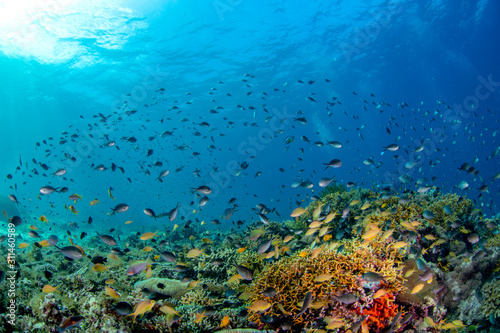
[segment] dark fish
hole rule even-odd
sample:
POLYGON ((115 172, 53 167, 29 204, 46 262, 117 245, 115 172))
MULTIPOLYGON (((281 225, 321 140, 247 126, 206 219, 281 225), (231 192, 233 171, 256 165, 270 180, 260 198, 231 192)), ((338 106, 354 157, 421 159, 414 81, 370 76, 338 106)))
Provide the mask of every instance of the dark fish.
POLYGON ((146 208, 143 210, 145 214, 152 217, 153 217, 156 221, 157 217, 152 209, 148 208, 146 208))
POLYGON ((54 245, 56 245, 58 241, 58 237, 55 235, 51 235, 50 237, 49 235, 48 242, 49 244, 53 246, 54 245))
POLYGON ((273 288, 272 287, 268 287, 262 292, 264 296, 268 297, 272 297, 271 298, 277 295, 277 291, 273 288))
POLYGON ((342 164, 342 162, 338 159, 334 159, 327 163, 323 163, 323 165, 327 165, 326 166, 325 170, 329 168, 329 167, 334 168, 339 168, 342 164))
POLYGON ((129 210, 129 206, 128 205, 124 203, 121 203, 110 209, 113 211, 112 215, 113 215, 118 212, 118 213, 122 213, 127 211, 129 210))
POLYGON ((270 247, 272 242, 272 238, 259 244, 258 247, 257 251, 261 254, 266 252, 270 247))
POLYGON ((123 316, 127 316, 133 313, 133 308, 129 303, 125 302, 119 302, 114 305, 112 305, 112 309, 116 311, 116 313, 117 313, 123 316))
POLYGON ((10 200, 16 204, 19 205, 19 201, 17 199, 15 195, 11 194, 10 193, 9 198, 10 200))
POLYGON ((62 254, 68 258, 75 260, 81 259, 83 257, 83 253, 77 247, 73 246, 68 246, 61 248, 60 248, 56 246, 62 254))
POLYGON ((373 272, 368 272, 364 274, 363 273, 362 279, 370 283, 377 283, 383 280, 383 276, 380 275, 380 274, 373 272))
POLYGON ((10 221, 15 227, 20 226, 23 222, 22 218, 18 216, 13 216, 10 221))
POLYGON ((358 299, 353 293, 347 293, 340 296, 336 297, 336 300, 344 304, 351 304, 355 303, 358 299))
POLYGON ((76 326, 84 320, 84 317, 80 316, 71 316, 63 321, 62 323, 57 329, 58 332, 63 332, 76 326))
POLYGON ((171 263, 176 261, 176 256, 172 252, 166 251, 162 252, 158 250, 156 250, 160 253, 160 257, 164 260, 171 263))
POLYGON ((29 236, 33 238, 40 238, 40 236, 36 231, 30 230, 28 233, 29 236))
POLYGON ((169 170, 165 170, 161 171, 159 175, 156 179, 156 180, 160 180, 158 181, 162 182, 162 178, 166 177, 169 173, 169 170))
POLYGON ((179 206, 180 208, 180 203, 178 202, 175 208, 174 208, 170 211, 168 215, 169 215, 169 220, 171 221, 175 220, 178 214, 179 206))
POLYGON ((192 188, 193 192, 197 192, 201 194, 206 195, 210 194, 212 191, 212 189, 210 187, 206 186, 202 185, 204 186, 200 186, 197 188, 192 188))
POLYGON ((235 264, 235 266, 240 276, 242 276, 243 280, 251 281, 253 278, 253 273, 251 270, 244 266, 235 264))
POLYGON ((115 239, 111 236, 107 235, 101 235, 97 232, 96 232, 101 240, 107 245, 112 246, 118 245, 115 239))
POLYGON ((311 304, 312 298, 312 292, 308 292, 305 296, 303 302, 300 312, 295 316, 298 317, 305 313, 307 311, 311 304))
POLYGON ((58 192, 59 191, 55 188, 49 185, 47 185, 40 188, 40 192, 42 195, 46 195, 50 194, 54 192, 58 192))

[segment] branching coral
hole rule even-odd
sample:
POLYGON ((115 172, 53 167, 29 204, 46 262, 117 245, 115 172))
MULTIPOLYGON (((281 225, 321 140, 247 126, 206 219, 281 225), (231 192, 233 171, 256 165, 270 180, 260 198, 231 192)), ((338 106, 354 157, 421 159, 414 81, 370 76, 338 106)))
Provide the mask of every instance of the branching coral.
MULTIPOLYGON (((395 294, 403 289, 401 271, 396 262, 399 253, 392 251, 388 243, 382 244, 382 241, 364 246, 357 240, 344 241, 344 253, 325 249, 315 256, 312 250, 307 250, 303 253, 283 258, 272 264, 266 266, 249 287, 248 290, 253 293, 252 303, 263 300, 272 305, 262 314, 274 316, 288 314, 290 320, 297 324, 305 325, 311 321, 315 321, 318 316, 336 314, 347 309, 337 297, 350 293, 355 295, 357 304, 362 305, 368 302, 370 297, 365 292, 366 282, 361 277, 368 272, 377 273, 384 277, 385 288, 387 292, 395 294), (313 296, 312 301, 315 305, 307 316, 297 316, 301 308, 299 303, 309 291, 313 296), (263 296, 263 290, 270 287, 274 288, 277 293, 274 297, 263 296), (329 277, 324 280, 317 277, 321 275, 329 277)), ((347 311, 345 315, 352 319, 357 317, 356 311, 347 311)), ((261 316, 254 313, 249 317, 259 324, 261 316)))

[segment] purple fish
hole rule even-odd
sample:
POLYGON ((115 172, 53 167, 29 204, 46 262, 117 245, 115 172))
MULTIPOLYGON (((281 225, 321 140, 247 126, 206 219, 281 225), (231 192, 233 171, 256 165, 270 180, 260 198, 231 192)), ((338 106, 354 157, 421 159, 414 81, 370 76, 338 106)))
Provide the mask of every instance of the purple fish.
POLYGON ((150 265, 149 259, 149 255, 148 257, 145 261, 141 260, 136 261, 130 264, 130 265, 127 270, 127 276, 131 276, 136 275, 140 273, 149 265, 150 265))

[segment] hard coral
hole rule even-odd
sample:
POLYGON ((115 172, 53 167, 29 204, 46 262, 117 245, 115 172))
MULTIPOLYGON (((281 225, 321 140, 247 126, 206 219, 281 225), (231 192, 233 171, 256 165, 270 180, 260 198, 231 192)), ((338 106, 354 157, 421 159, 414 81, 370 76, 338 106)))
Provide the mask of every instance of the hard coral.
MULTIPOLYGON (((296 254, 290 257, 285 257, 265 267, 248 288, 253 294, 252 303, 259 300, 267 301, 272 306, 263 313, 272 316, 288 315, 287 319, 302 327, 317 321, 318 316, 330 315, 341 312, 345 314, 345 319, 353 320, 359 316, 355 311, 338 301, 337 297, 349 293, 355 293, 358 305, 365 305, 372 301, 365 293, 365 282, 361 277, 364 273, 371 272, 378 273, 384 277, 385 288, 392 296, 404 289, 401 269, 396 265, 397 252, 391 251, 388 242, 381 241, 362 246, 359 240, 344 240, 344 253, 324 248, 315 258, 310 250, 306 250, 306 254, 296 254), (314 309, 310 308, 307 313, 301 316, 297 316, 301 308, 300 303, 309 291, 313 296, 312 303, 315 303, 314 309), (271 298, 262 295, 263 290, 269 287, 276 289, 277 295, 271 298), (322 282, 316 280, 320 274, 329 274, 332 278, 322 282)), ((249 319, 260 324, 260 316, 254 313, 249 319)))
POLYGON ((372 332, 377 332, 381 329, 385 328, 389 324, 391 319, 395 317, 398 312, 399 308, 395 303, 394 305, 395 297, 390 293, 385 295, 374 300, 373 305, 369 307, 362 310, 358 309, 357 312, 361 315, 367 315, 368 317, 365 321, 370 328, 372 332))

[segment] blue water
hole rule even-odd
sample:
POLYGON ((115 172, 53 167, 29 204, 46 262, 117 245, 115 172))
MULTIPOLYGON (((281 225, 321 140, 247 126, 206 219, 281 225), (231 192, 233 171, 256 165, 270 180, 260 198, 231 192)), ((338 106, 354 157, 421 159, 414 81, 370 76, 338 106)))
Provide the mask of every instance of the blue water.
MULTIPOLYGON (((251 221, 259 218, 251 208, 261 202, 285 218, 296 205, 320 193, 319 178, 335 176, 336 181, 379 190, 388 185, 399 191, 417 189, 416 180, 424 177, 423 185, 437 186, 444 192, 455 192, 475 200, 487 215, 498 213, 500 180, 490 180, 499 170, 499 157, 491 156, 499 145, 498 125, 500 74, 497 40, 499 4, 492 1, 310 1, 252 1, 238 0, 145 2, 135 1, 63 1, 24 5, 0 0, 0 76, 4 82, 0 90, 1 194, 15 194, 27 216, 36 217, 45 214, 50 220, 84 223, 92 215, 96 227, 120 225, 126 220, 134 220, 131 229, 155 223, 141 211, 149 207, 158 214, 168 212, 179 201, 183 207, 177 221, 159 220, 168 225, 188 219, 208 222, 218 218, 226 228, 238 220, 251 221), (199 208, 190 188, 208 184, 213 190, 206 207, 199 208), (41 185, 67 186, 70 192, 37 198, 41 185), (73 203, 66 197, 75 192, 84 197, 75 207, 80 211, 77 216, 62 208, 73 203), (343 148, 319 147, 301 140, 304 135, 312 142, 339 140, 343 148), (234 196, 239 207, 228 222, 220 217, 234 196), (120 201, 132 207, 125 215, 105 215, 120 201), (91 165, 104 164, 108 169, 112 162, 124 168, 126 173, 94 170, 91 165), (292 188, 291 183, 300 178, 315 183, 312 189, 292 188), (475 176, 456 170, 467 161, 480 172, 475 176), (343 160, 341 168, 324 170, 324 164, 335 158, 343 160), (162 184, 154 180, 162 169, 171 170, 162 184), (66 180, 50 175, 59 168, 67 168, 66 180), (120 147, 103 148, 106 133, 120 147), (383 153, 383 147, 396 142, 402 149, 383 153), (238 175, 233 164, 246 162, 250 165, 238 175), (32 158, 51 167, 46 172, 32 162, 32 158), (445 106, 463 105, 463 111, 451 112, 445 106), (424 140, 425 148, 420 154, 411 152, 424 140), (468 191, 457 187, 462 179, 470 183, 468 191), (479 198, 481 184, 488 184, 490 190, 479 198), (404 173, 410 177, 408 184, 397 180, 404 173), (121 137, 137 137, 137 143, 125 142, 121 137), (75 164, 63 156, 65 152, 77 158, 75 164), (173 131, 173 136, 159 138, 162 131, 173 131), (108 117, 107 124, 100 123, 98 113, 108 117), (101 203, 93 207, 87 204, 96 197, 101 203), (297 117, 306 117, 306 125, 292 119, 297 117), (418 162, 412 169, 405 168, 406 162, 418 162), (188 145, 187 151, 175 150, 175 146, 188 145), (295 138, 289 145, 283 143, 289 135, 295 138), (112 186, 115 202, 106 193, 112 186), (362 164, 370 157, 377 165, 362 164), (164 163, 163 167, 152 167, 156 160, 164 163), (342 104, 329 105, 335 96, 342 104), (147 149, 153 149, 153 156, 146 157, 147 149), (16 171, 21 155, 23 167, 16 171), (69 142, 59 145, 62 136, 69 142), (197 124, 207 121, 209 128, 197 124), (316 102, 305 99, 311 95, 316 102)), ((269 214, 270 219, 279 219, 275 212, 269 214)))

